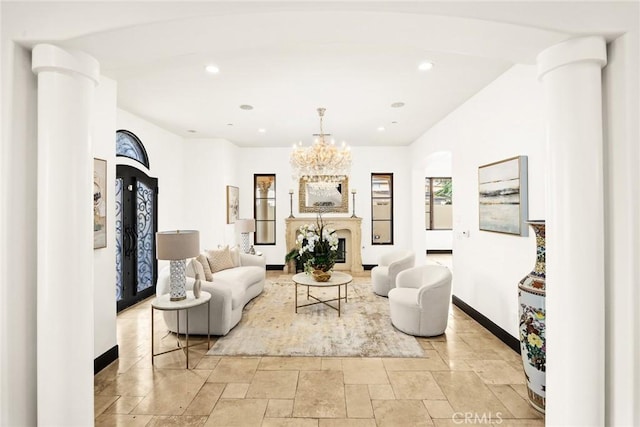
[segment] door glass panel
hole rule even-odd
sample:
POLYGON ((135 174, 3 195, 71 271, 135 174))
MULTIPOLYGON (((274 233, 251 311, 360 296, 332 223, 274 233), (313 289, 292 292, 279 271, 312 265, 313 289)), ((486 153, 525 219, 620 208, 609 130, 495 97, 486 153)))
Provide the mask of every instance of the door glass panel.
POLYGON ((427 177, 425 183, 425 216, 426 220, 425 228, 428 230, 435 230, 452 229, 452 182, 451 178, 435 178, 427 177))
POLYGON ((153 248, 154 240, 154 226, 153 222, 154 214, 153 210, 154 200, 154 191, 143 182, 136 180, 136 203, 137 209, 136 213, 137 252, 137 291, 139 292, 153 286, 154 260, 153 248))
POLYGON ((391 221, 373 221, 373 243, 386 244, 391 243, 391 221))
POLYGON ((372 244, 393 244, 393 174, 381 174, 371 173, 372 212, 372 226, 371 230, 372 236, 372 244))
POLYGON ((391 220, 391 199, 373 199, 373 215, 374 219, 379 220, 391 220))
POLYGON ((116 181, 115 189, 116 195, 115 201, 116 237, 116 300, 119 301, 123 299, 123 286, 122 273, 123 269, 122 260, 123 238, 122 236, 123 218, 123 180, 119 177, 116 181))
POLYGON ((275 191, 275 174, 254 174, 254 217, 256 220, 256 232, 254 238, 255 245, 266 245, 275 244, 275 225, 276 215, 275 208, 276 204, 275 191))
POLYGON ((275 220, 275 208, 273 200, 265 199, 256 199, 256 220, 275 220))
POLYGON ((256 226, 256 240, 261 242, 266 241, 275 241, 275 222, 271 221, 257 221, 256 226))

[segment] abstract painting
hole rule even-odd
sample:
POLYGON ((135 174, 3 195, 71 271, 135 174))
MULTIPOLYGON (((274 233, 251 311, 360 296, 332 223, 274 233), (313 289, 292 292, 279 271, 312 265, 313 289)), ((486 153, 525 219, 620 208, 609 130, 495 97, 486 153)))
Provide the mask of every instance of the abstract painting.
POLYGON ((227 186, 227 224, 234 224, 239 216, 239 188, 234 186, 227 186))
POLYGON ((93 192, 93 212, 94 234, 94 249, 103 248, 107 246, 106 227, 107 222, 106 221, 106 184, 107 164, 106 160, 94 158, 93 192))
POLYGON ((524 236, 528 235, 528 229, 524 223, 528 216, 527 195, 527 156, 518 156, 478 167, 478 173, 479 181, 479 229, 483 230, 524 236))

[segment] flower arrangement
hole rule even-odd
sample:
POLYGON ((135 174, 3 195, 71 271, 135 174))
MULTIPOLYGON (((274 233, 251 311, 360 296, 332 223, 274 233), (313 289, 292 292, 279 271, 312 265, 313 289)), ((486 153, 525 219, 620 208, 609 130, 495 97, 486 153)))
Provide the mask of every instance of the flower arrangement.
POLYGON ((323 221, 319 214, 316 223, 306 224, 299 227, 299 232, 296 242, 296 246, 286 255, 285 260, 287 262, 295 260, 302 264, 305 271, 309 273, 318 270, 325 272, 331 271, 338 257, 338 238, 336 235, 336 231, 326 226, 323 221))

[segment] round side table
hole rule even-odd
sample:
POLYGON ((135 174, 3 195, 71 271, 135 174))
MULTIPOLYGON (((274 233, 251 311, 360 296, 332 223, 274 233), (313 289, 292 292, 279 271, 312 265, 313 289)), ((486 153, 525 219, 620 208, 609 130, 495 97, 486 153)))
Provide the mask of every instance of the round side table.
POLYGON ((187 298, 179 301, 171 301, 168 293, 156 297, 151 303, 151 332, 152 366, 154 363, 154 357, 160 355, 171 352, 180 350, 184 350, 186 355, 186 368, 189 369, 189 347, 194 346, 189 344, 189 309, 207 304, 208 321, 207 322, 208 327, 207 340, 207 348, 210 349, 210 306, 211 294, 207 292, 202 291, 199 298, 196 299, 192 291, 187 291, 187 298), (177 333, 178 339, 177 348, 157 353, 154 353, 154 309, 164 311, 175 311, 177 320, 177 333), (186 345, 182 346, 179 337, 180 334, 179 315, 180 310, 185 310, 186 320, 186 345))

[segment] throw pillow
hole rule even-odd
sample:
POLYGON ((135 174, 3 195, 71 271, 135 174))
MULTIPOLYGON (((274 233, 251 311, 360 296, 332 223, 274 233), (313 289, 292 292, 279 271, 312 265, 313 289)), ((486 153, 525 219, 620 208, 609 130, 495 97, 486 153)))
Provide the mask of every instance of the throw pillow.
POLYGON ((207 256, 200 254, 196 259, 201 265, 203 267, 204 275, 206 281, 211 282, 213 281, 213 277, 209 262, 207 256))
POLYGON ((213 273, 234 267, 230 252, 228 246, 225 246, 224 248, 216 250, 211 250, 207 251, 207 257, 212 273, 213 273))
POLYGON ((238 267, 241 265, 240 260, 240 249, 238 245, 237 245, 233 247, 229 249, 229 250, 233 264, 234 267, 238 267))

